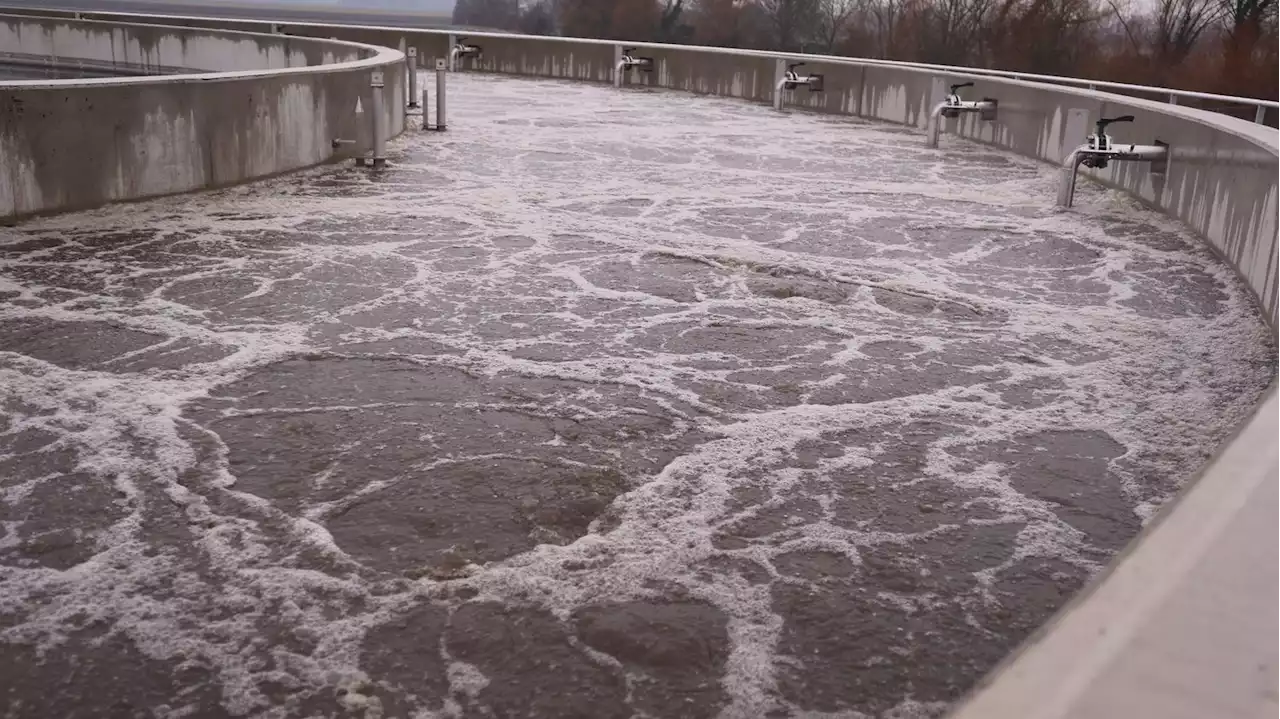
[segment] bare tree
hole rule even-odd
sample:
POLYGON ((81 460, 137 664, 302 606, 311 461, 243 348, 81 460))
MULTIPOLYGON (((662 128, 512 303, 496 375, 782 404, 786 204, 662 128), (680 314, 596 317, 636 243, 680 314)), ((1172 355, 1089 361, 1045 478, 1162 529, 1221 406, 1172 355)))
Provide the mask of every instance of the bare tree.
POLYGON ((556 4, 558 26, 564 34, 573 37, 607 37, 612 29, 615 3, 598 0, 559 0, 556 4))
POLYGON ((1222 7, 1219 0, 1159 0, 1153 19, 1153 35, 1152 42, 1153 58, 1159 67, 1166 68, 1178 65, 1188 57, 1205 31, 1219 20, 1222 7))
POLYGON ((857 11, 861 8, 862 0, 819 0, 817 8, 815 28, 818 39, 822 46, 824 52, 829 54, 834 52, 837 45, 845 36, 855 18, 857 11))
POLYGON ((972 57, 979 53, 979 33, 990 5, 989 0, 932 0, 927 2, 917 2, 908 6, 908 12, 915 35, 915 56, 927 62, 951 64, 964 64, 970 62, 972 57))
POLYGON ((877 53, 878 57, 895 59, 901 57, 901 49, 898 41, 901 21, 905 12, 905 0, 871 0, 870 13, 874 26, 874 34, 877 46, 877 53))
POLYGON ((1115 15, 1099 13, 1094 0, 999 0, 985 10, 978 35, 982 50, 978 59, 983 63, 1009 69, 1049 74, 1079 74, 1083 63, 1087 63, 1096 51, 1100 35, 1115 34, 1114 26, 1103 24, 1114 20, 1126 30, 1125 15, 1118 10, 1115 15))
POLYGON ((1123 30, 1131 50, 1136 54, 1141 54, 1145 43, 1140 39, 1141 29, 1134 27, 1135 23, 1131 20, 1130 13, 1120 7, 1116 0, 1105 0, 1112 11, 1112 17, 1123 30))
POLYGON ((1236 28, 1251 23, 1262 25, 1269 18, 1274 18, 1276 7, 1276 0, 1220 0, 1222 16, 1226 19, 1229 28, 1236 28))
MULTIPOLYGON (((1225 24, 1225 44, 1224 51, 1235 60, 1239 60, 1241 55, 1249 55, 1268 32, 1274 36, 1277 22, 1277 0, 1219 0, 1220 7, 1219 13, 1225 24)), ((1270 49, 1275 50, 1274 41, 1270 49)))
POLYGON ((819 0, 759 0, 759 6, 770 22, 774 31, 776 48, 786 51, 794 51, 812 36, 818 13, 819 0))
POLYGON ((519 27, 521 33, 536 35, 552 35, 556 33, 556 11, 553 0, 537 0, 522 8, 519 27))
POLYGON ((693 28, 686 23, 686 9, 685 0, 664 0, 661 10, 658 25, 658 40, 664 42, 686 42, 693 37, 693 28))

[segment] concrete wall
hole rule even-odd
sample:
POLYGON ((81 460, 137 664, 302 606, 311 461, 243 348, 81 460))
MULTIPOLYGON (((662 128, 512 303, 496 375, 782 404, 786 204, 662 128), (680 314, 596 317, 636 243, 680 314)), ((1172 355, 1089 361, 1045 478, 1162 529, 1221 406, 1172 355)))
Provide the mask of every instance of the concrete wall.
POLYGON ((59 81, 0 82, 0 218, 89 207, 105 203, 233 184, 321 163, 370 148, 372 137, 372 70, 384 71, 386 88, 382 121, 390 138, 404 131, 405 74, 403 54, 389 49, 334 41, 218 30, 11 16, 0 18, 0 54, 56 56, 67 62, 83 61, 128 67, 196 69, 202 74, 59 81), (355 139, 358 144, 334 149, 334 139, 355 139))
POLYGON ((216 33, 201 33, 149 25, 127 25, 34 18, 0 17, 0 56, 23 56, 94 62, 156 71, 179 68, 192 72, 216 72, 278 69, 350 62, 371 56, 372 51, 350 45, 263 35, 216 33))

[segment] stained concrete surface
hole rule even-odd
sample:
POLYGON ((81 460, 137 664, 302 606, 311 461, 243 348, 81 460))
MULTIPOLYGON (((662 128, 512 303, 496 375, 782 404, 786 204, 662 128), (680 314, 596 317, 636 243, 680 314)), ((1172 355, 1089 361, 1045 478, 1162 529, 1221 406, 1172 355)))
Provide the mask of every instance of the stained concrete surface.
POLYGON ((120 716, 406 717, 411 716, 937 716, 1097 571, 1253 406, 1275 371, 1275 348, 1243 286, 1184 230, 1114 194, 1084 186, 1077 211, 1053 209, 1054 169, 960 142, 929 152, 918 132, 679 94, 468 76, 452 78, 450 132, 400 139, 385 173, 331 167, 248 187, 30 221, 0 233, 0 639, 0 689, 9 717, 120 716))
POLYGON ((135 76, 140 73, 128 72, 117 72, 105 69, 94 69, 60 66, 43 66, 23 64, 7 64, 0 61, 0 81, 21 80, 66 79, 135 76))
POLYGON ((378 10, 370 8, 355 8, 332 5, 327 7, 320 3, 308 5, 300 4, 242 2, 188 2, 184 0, 0 0, 0 8, 15 9, 134 13, 269 21, 274 20, 291 20, 297 22, 318 22, 424 28, 451 27, 451 18, 449 14, 378 10))
POLYGON ((372 108, 368 72, 381 68, 387 84, 384 125, 390 138, 403 131, 403 54, 389 48, 284 36, 173 27, 13 16, 0 23, 6 52, 36 59, 54 55, 101 67, 125 67, 163 74, 193 68, 264 71, 268 74, 221 76, 212 81, 11 83, 0 106, 0 144, 5 146, 7 172, 0 175, 0 215, 9 220, 34 214, 86 209, 104 204, 230 185, 311 166, 366 151, 373 135, 368 112, 356 113, 357 107, 372 108), (303 66, 330 65, 326 72, 302 72, 303 66), (353 142, 335 150, 335 138, 353 142))

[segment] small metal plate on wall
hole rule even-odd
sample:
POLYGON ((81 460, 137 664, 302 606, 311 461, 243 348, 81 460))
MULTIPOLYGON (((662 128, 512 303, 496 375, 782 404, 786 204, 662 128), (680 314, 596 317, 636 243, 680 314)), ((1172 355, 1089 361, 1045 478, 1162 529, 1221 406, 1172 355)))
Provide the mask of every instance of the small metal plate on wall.
POLYGON ((1169 144, 1156 139, 1153 144, 1157 146, 1165 148, 1165 152, 1161 158, 1157 159, 1153 159, 1150 163, 1150 173, 1154 175, 1166 175, 1168 167, 1168 159, 1171 152, 1169 144))

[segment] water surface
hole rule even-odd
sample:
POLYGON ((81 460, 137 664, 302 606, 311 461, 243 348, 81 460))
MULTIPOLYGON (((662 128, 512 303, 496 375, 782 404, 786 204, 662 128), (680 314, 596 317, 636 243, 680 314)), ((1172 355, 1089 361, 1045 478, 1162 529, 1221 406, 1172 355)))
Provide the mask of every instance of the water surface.
POLYGON ((1244 287, 1183 228, 1087 184, 1070 213, 1054 209, 1055 169, 947 137, 932 151, 916 131, 680 94, 455 75, 448 134, 412 134, 395 143, 386 173, 331 166, 247 187, 34 220, 0 232, 0 678, 10 717, 124 716, 585 717, 937 716, 1105 564, 1246 415, 1275 373, 1275 349, 1244 287))

